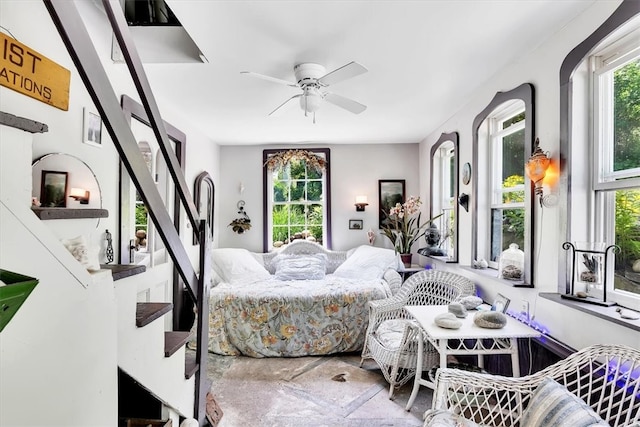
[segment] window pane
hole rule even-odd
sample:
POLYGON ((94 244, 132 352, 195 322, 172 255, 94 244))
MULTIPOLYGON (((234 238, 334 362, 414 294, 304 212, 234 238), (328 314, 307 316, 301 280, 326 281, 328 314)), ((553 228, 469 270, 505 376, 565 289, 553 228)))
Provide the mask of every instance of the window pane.
POLYGON ((319 172, 311 168, 310 167, 307 171, 307 178, 310 179, 322 179, 322 174, 319 172))
POLYGON ((310 181, 307 185, 307 201, 318 201, 322 200, 322 181, 310 181))
POLYGON ((302 204, 290 204, 290 211, 291 212, 290 219, 290 224, 300 225, 300 224, 304 225, 306 222, 305 212, 306 206, 302 204))
POLYGON ((305 200, 305 182, 303 181, 294 181, 292 182, 291 183, 291 189, 290 200, 293 201, 301 201, 305 200))
POLYGON ((274 226, 279 225, 289 225, 289 205, 274 205, 272 212, 272 220, 274 226))
POLYGON ((520 175, 510 175, 503 183, 503 189, 515 188, 511 191, 508 190, 503 192, 502 199, 502 203, 520 203, 524 202, 525 193, 524 186, 524 176, 520 175))
POLYGON ((500 254, 512 243, 516 243, 522 251, 524 249, 524 218, 525 214, 524 209, 512 209, 491 209, 491 244, 490 251, 491 261, 497 262, 500 254))
POLYGON ((508 119, 503 121, 501 129, 505 129, 512 125, 521 121, 525 119, 525 113, 524 111, 508 119))
POLYGON ((615 198, 615 244, 620 247, 620 252, 616 255, 614 289, 626 291, 640 295, 640 273, 633 270, 634 264, 640 264, 640 189, 633 189, 635 190, 616 191, 615 198))
POLYGON ((288 181, 275 181, 273 185, 273 200, 276 202, 283 202, 288 201, 288 181))
POLYGON ((288 231, 288 227, 278 226, 274 225, 273 227, 273 231, 272 240, 274 242, 278 241, 282 242, 286 241, 289 237, 288 231))
POLYGON ((626 170, 640 167, 640 58, 614 71, 614 138, 613 151, 614 171, 626 170))
POLYGON ((524 152, 525 139, 524 128, 511 134, 505 136, 502 141, 502 181, 506 180, 509 176, 522 176, 524 172, 524 166, 525 162, 524 157, 525 153, 524 152))
POLYGON ((314 204, 308 207, 308 224, 318 225, 322 225, 323 221, 323 210, 322 205, 314 204))
POLYGON ((291 179, 305 179, 306 177, 306 163, 298 160, 292 160, 290 164, 290 171, 291 179))

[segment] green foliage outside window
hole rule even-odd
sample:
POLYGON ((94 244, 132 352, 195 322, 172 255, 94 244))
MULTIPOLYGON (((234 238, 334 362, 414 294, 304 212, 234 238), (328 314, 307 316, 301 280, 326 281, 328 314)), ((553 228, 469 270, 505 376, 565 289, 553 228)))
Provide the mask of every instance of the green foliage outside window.
POLYGON ((296 233, 307 232, 318 241, 322 241, 323 233, 323 206, 315 202, 323 201, 323 191, 322 174, 312 169, 307 169, 305 161, 292 160, 287 167, 274 173, 273 190, 273 196, 274 204, 272 212, 272 240, 285 242, 293 238, 296 233))

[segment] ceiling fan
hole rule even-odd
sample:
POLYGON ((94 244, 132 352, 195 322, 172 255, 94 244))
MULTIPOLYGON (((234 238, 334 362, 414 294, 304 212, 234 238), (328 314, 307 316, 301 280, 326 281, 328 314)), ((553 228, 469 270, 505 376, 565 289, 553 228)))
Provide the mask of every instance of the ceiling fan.
POLYGON ((270 117, 291 101, 299 99, 300 106, 307 116, 309 112, 313 114, 315 124, 315 113, 320 107, 324 100, 355 114, 362 113, 368 107, 353 100, 325 90, 331 85, 359 75, 368 71, 365 67, 356 62, 351 62, 328 73, 327 74, 324 66, 314 63, 301 63, 294 66, 294 73, 297 83, 290 82, 285 80, 248 71, 244 71, 240 73, 257 77, 269 81, 301 89, 302 93, 292 96, 269 113, 270 117))

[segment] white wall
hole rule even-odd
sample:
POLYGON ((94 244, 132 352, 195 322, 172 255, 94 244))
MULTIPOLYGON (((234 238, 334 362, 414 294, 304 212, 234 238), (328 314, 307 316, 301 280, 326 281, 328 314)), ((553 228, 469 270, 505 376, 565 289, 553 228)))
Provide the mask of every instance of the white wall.
MULTIPOLYGON (((442 132, 458 131, 460 135, 459 156, 460 165, 472 161, 472 124, 475 116, 482 111, 498 91, 507 91, 527 82, 535 86, 535 111, 536 123, 534 134, 540 138, 541 147, 558 161, 559 151, 559 95, 559 72, 562 61, 573 48, 592 33, 619 5, 620 1, 597 2, 558 33, 551 36, 532 52, 524 53, 522 58, 485 83, 474 95, 469 102, 421 143, 420 153, 421 193, 427 193, 429 185, 429 155, 430 149, 442 132)), ((535 262, 535 289, 519 289, 468 271, 461 271, 479 283, 485 300, 491 301, 499 292, 511 299, 517 309, 522 299, 529 301, 537 321, 549 329, 549 334, 577 349, 596 342, 607 342, 628 344, 640 347, 640 336, 636 331, 541 298, 537 294, 543 292, 557 292, 559 260, 564 259, 561 247, 564 238, 559 231, 559 208, 544 208, 544 214, 537 210, 536 225, 538 230, 534 237, 538 258, 535 262)), ((459 209, 459 264, 470 266, 472 250, 471 244, 472 222, 471 212, 459 209)), ((471 184, 460 186, 460 192, 471 193, 471 184)), ((545 192, 557 192, 557 188, 545 188, 545 192)), ((441 268, 455 269, 456 267, 440 265, 441 268)))
MULTIPOLYGON (((333 250, 345 250, 368 243, 366 232, 371 228, 378 234, 378 179, 406 179, 406 196, 419 195, 419 179, 418 144, 373 144, 351 145, 329 145, 317 144, 314 148, 330 148, 332 222, 333 250), (355 212, 355 195, 367 195, 369 204, 364 212, 355 212), (349 219, 363 219, 363 230, 352 230, 348 228, 349 219)), ((263 222, 262 207, 263 201, 262 154, 264 149, 273 148, 288 148, 288 146, 221 146, 221 163, 219 194, 220 229, 217 247, 240 247, 259 252, 263 251, 263 222), (251 219, 252 229, 238 236, 227 226, 237 215, 236 203, 241 199, 246 202, 245 209, 251 219), (240 183, 244 183, 244 193, 240 194, 240 183)), ((375 242, 375 246, 391 247, 387 239, 379 235, 375 242)))

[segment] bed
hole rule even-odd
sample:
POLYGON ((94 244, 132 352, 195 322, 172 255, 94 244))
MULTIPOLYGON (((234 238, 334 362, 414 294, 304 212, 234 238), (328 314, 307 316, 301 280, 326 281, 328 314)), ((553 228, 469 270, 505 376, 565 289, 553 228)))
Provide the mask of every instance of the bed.
POLYGON ((397 271, 398 259, 393 250, 364 245, 349 251, 330 251, 315 243, 297 239, 278 252, 262 254, 234 248, 213 249, 212 262, 215 281, 210 293, 209 351, 223 355, 244 355, 258 358, 267 357, 296 357, 358 351, 362 349, 368 322, 368 301, 386 298, 400 288, 401 279, 397 271))

